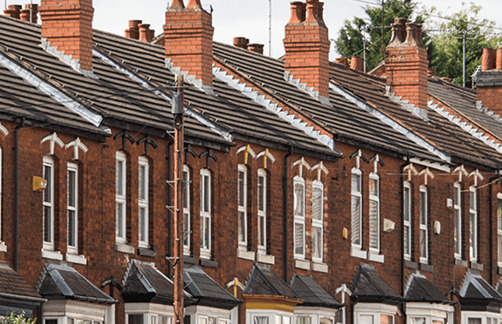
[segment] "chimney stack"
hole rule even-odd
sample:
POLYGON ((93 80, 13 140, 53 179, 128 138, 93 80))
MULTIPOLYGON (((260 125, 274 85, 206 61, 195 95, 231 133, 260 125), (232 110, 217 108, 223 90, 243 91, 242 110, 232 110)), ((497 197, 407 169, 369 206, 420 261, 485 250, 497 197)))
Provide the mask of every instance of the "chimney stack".
POLYGON ((72 59, 78 60, 81 70, 92 71, 92 52, 93 38, 92 23, 94 10, 92 6, 92 0, 41 0, 40 12, 42 23, 42 32, 41 30, 42 43, 48 42, 48 45, 56 47, 58 51, 64 52, 64 55, 71 55, 72 59))
POLYGON ((329 96, 329 52, 330 44, 328 30, 323 20, 323 4, 317 0, 307 0, 306 4, 299 1, 291 2, 291 17, 285 29, 285 35, 284 44, 286 53, 285 58, 285 71, 289 74, 291 78, 296 79, 317 91, 321 100, 326 101, 329 96))
POLYGON ((142 20, 129 20, 129 28, 125 30, 125 37, 138 40, 139 38, 139 25, 142 24, 142 20))
POLYGON ((263 55, 264 45, 262 44, 252 43, 247 45, 247 49, 250 51, 263 55))
POLYGON ((385 60, 385 64, 387 85, 390 86, 390 92, 402 97, 402 100, 408 100, 410 104, 414 104, 418 108, 427 108, 427 103, 428 89, 427 80, 428 66, 427 53, 421 39, 421 26, 414 23, 407 23, 402 19, 396 19, 392 26, 393 34, 390 44, 387 47, 387 54, 385 60), (404 39, 403 31, 406 26, 406 38, 404 39))
POLYGON ((17 19, 20 19, 20 12, 22 8, 22 6, 20 5, 10 5, 9 4, 8 9, 4 10, 4 14, 9 17, 17 19))
POLYGON ((23 8, 20 12, 20 19, 23 21, 34 23, 36 24, 37 23, 38 5, 39 4, 32 4, 34 5, 26 4, 24 10, 23 8))
POLYGON ((244 37, 234 37, 233 41, 233 45, 236 47, 244 49, 247 49, 248 47, 249 41, 250 40, 244 37))
POLYGON ((212 71, 213 49, 212 51, 214 29, 212 25, 212 16, 202 8, 200 0, 189 0, 188 4, 185 9, 183 0, 173 0, 171 6, 166 12, 166 23, 164 27, 165 50, 166 58, 173 66, 187 72, 189 76, 193 76, 205 86, 212 86, 212 71))
POLYGON ((337 57, 339 58, 335 58, 335 63, 349 67, 348 58, 344 57, 337 57))

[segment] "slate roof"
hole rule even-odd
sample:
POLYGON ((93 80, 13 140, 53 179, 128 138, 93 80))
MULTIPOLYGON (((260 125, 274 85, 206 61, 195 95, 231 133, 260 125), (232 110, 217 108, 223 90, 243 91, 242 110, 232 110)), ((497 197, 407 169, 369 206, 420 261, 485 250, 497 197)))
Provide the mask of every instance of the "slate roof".
POLYGON ((351 286, 352 298, 355 302, 379 302, 395 304, 396 303, 400 303, 404 298, 397 292, 378 274, 373 266, 368 264, 360 264, 354 278, 351 286))
POLYGON ((269 267, 267 267, 255 264, 248 279, 243 293, 250 295, 260 295, 281 296, 289 298, 299 298, 296 292, 285 282, 269 267))
POLYGON ((333 308, 338 309, 343 305, 332 296, 314 280, 312 276, 300 276, 295 274, 292 280, 291 284, 291 288, 295 291, 299 298, 303 300, 303 303, 297 306, 315 306, 320 307, 333 308))
MULTIPOLYGON (((23 64, 46 80, 56 85, 72 98, 79 100, 87 107, 103 117, 103 124, 157 136, 166 136, 166 131, 172 130, 173 120, 170 101, 174 75, 165 66, 165 56, 163 47, 95 30, 94 40, 93 72, 97 79, 84 76, 39 46, 40 42, 40 26, 24 22, 0 15, 0 53, 6 49, 16 64, 23 64)), ((194 143, 209 146, 219 144, 227 148, 233 144, 232 139, 242 139, 272 147, 287 149, 294 147, 296 151, 323 155, 330 159, 340 157, 341 153, 332 150, 253 102, 246 97, 229 88, 221 82, 215 80, 214 89, 217 95, 207 94, 188 84, 185 85, 185 106, 201 118, 189 117, 185 118, 185 135, 187 143, 194 143)), ((13 79, 23 86, 24 97, 41 97, 40 101, 56 107, 54 115, 55 123, 60 126, 73 120, 80 127, 87 130, 93 128, 78 115, 61 106, 51 98, 46 97, 30 85, 13 75, 0 64, 0 80, 13 79)), ((27 115, 33 107, 33 100, 27 104, 22 102, 23 97, 20 93, 19 99, 10 101, 10 105, 16 109, 0 109, 0 114, 5 110, 11 113, 18 110, 20 114, 27 115)), ((17 94, 14 88, 7 91, 0 88, 0 99, 17 94)), ((36 118, 45 118, 46 109, 38 108, 36 118)))
POLYGON ((502 161, 502 155, 449 120, 428 108, 428 119, 426 120, 414 114, 400 104, 393 101, 386 94, 386 85, 384 79, 369 76, 339 64, 331 63, 331 81, 341 86, 344 90, 369 103, 373 103, 376 109, 402 124, 408 129, 417 134, 441 151, 449 155, 453 162, 481 167, 496 168, 502 161))
POLYGON ((61 265, 49 264, 44 269, 41 279, 38 285, 38 293, 48 299, 69 299, 92 302, 112 304, 118 302, 103 292, 73 268, 64 264, 61 265))
POLYGON ((494 288, 479 275, 468 272, 466 276, 459 292, 458 293, 462 310, 477 310, 494 311, 499 312, 502 305, 502 295, 497 292, 494 288))
POLYGON ((193 298, 197 300, 197 305, 201 305, 219 308, 230 309, 238 305, 241 301, 232 295, 204 272, 201 267, 193 265, 189 266, 185 266, 184 276, 185 290, 193 296, 193 298))
MULTIPOLYGON (((121 294, 125 302, 149 302, 168 305, 172 305, 174 301, 174 289, 173 282, 152 264, 148 263, 140 262, 136 260, 132 260, 124 276, 123 287, 121 294)), ((185 292, 184 302, 186 306, 194 303, 190 296, 190 295, 185 292)))
POLYGON ((438 303, 447 304, 452 303, 444 296, 425 276, 417 274, 412 274, 409 281, 405 294, 405 298, 407 302, 419 302, 438 303))
POLYGON ((284 62, 279 60, 225 44, 214 42, 213 51, 214 57, 227 66, 236 69, 249 76, 249 79, 258 84, 263 88, 269 90, 274 96, 294 105, 313 120, 326 126, 335 137, 339 141, 372 149, 386 150, 388 154, 403 156, 409 155, 434 161, 441 161, 437 157, 408 139, 406 137, 367 112, 333 91, 330 91, 330 100, 333 107, 327 106, 284 79, 284 62))
POLYGON ((7 264, 3 262, 0 262, 0 294, 8 294, 14 297, 12 298, 25 299, 26 296, 29 299, 39 299, 40 303, 43 300, 41 295, 32 287, 15 271, 7 264))

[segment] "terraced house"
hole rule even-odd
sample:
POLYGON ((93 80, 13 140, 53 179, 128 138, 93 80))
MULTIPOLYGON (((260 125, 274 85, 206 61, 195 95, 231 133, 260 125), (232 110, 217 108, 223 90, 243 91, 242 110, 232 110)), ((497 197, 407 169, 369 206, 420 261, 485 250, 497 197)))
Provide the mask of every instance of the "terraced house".
POLYGON ((476 79, 477 89, 465 89, 428 74, 428 61, 421 37, 421 26, 396 18, 386 58, 376 75, 360 72, 360 59, 329 61, 329 32, 323 20, 323 4, 317 0, 291 2, 291 17, 285 28, 285 56, 279 60, 261 54, 262 47, 238 36, 232 46, 213 41, 212 15, 203 9, 199 0, 173 0, 165 15, 164 33, 156 37, 147 24, 132 19, 124 37, 92 29, 92 0, 41 0, 41 7, 10 6, 0 18, 0 200, 0 313, 23 311, 45 324, 106 323, 173 323, 173 216, 170 208, 173 198, 173 103, 176 75, 184 75, 185 148, 183 153, 184 283, 185 322, 192 324, 333 324, 338 323, 405 324, 496 324, 502 319, 499 287, 502 262, 502 187, 500 183, 502 124, 497 112, 502 109, 497 95, 502 58, 487 50, 476 79))

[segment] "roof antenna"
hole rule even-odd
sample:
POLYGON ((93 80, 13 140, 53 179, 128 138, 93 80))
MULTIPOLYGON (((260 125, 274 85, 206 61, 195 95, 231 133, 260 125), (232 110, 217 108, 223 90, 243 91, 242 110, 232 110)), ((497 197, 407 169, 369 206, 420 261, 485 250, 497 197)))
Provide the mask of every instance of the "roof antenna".
POLYGON ((33 23, 33 0, 30 0, 30 23, 33 23))
POLYGON ((272 2, 273 1, 269 0, 269 57, 273 56, 272 55, 272 19, 272 2))
POLYGON ((4 1, 4 6, 5 8, 3 9, 7 10, 7 0, 4 1))

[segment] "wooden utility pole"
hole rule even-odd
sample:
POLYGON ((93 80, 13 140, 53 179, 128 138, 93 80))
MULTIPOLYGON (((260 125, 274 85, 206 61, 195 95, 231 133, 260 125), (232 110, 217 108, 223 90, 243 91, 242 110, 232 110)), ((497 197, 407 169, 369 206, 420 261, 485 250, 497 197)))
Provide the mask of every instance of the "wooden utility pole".
POLYGON ((385 26, 385 18, 384 20, 385 14, 385 4, 384 0, 381 1, 382 11, 382 23, 381 27, 382 41, 382 58, 385 59, 385 42, 384 38, 385 26))
POLYGON ((183 231, 183 159, 184 142, 183 97, 184 80, 182 75, 176 75, 176 84, 177 93, 173 99, 173 106, 172 110, 174 118, 174 166, 173 170, 174 176, 174 279, 174 316, 175 324, 184 324, 184 286, 183 231))

